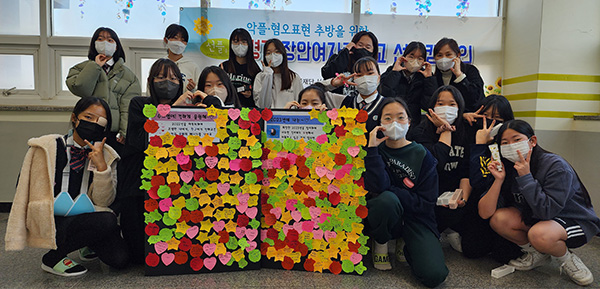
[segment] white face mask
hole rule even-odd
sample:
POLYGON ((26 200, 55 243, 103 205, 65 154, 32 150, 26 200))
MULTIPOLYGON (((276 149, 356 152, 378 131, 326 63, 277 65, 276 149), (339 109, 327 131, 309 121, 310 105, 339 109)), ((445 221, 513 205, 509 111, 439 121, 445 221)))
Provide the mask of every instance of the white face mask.
POLYGON ((216 96, 220 98, 224 103, 227 98, 228 94, 228 93, 227 89, 224 87, 213 87, 208 93, 208 94, 216 96))
POLYGON ((267 64, 270 64, 271 67, 277 67, 281 65, 283 61, 283 55, 279 53, 272 53, 266 56, 267 64))
POLYGON ((454 58, 443 58, 436 60, 436 68, 442 71, 446 71, 453 67, 454 65, 454 58))
POLYGON ((113 43, 106 41, 95 41, 95 46, 96 50, 99 54, 103 54, 109 57, 112 57, 116 50, 117 46, 117 45, 114 41, 113 43))
POLYGON ((310 105, 306 105, 308 106, 301 107, 301 109, 312 110, 314 107, 310 105))
POLYGON ((458 115, 458 107, 446 106, 436 106, 438 107, 434 107, 434 112, 441 118, 445 120, 450 124, 453 124, 456 119, 458 115))
POLYGON ((409 123, 401 124, 395 121, 389 124, 383 125, 382 126, 386 129, 383 132, 384 135, 389 137, 390 140, 399 140, 405 138, 407 132, 409 127, 409 123))
POLYGON ((378 82, 379 80, 379 75, 373 74, 375 75, 366 75, 359 77, 355 78, 354 81, 357 85, 356 86, 357 91, 362 95, 369 95, 373 93, 377 88, 379 84, 378 82))
POLYGON ((412 59, 414 60, 409 60, 409 61, 405 63, 405 66, 408 71, 412 73, 416 72, 421 69, 422 65, 417 59, 412 59))
POLYGON ((526 159, 530 150, 529 144, 529 140, 525 140, 511 144, 507 144, 503 145, 500 146, 502 157, 503 157, 512 162, 515 163, 520 160, 519 156, 517 152, 518 150, 522 154, 524 159, 526 159))
POLYGON ((177 55, 179 55, 183 53, 187 45, 180 41, 175 41, 169 40, 166 46, 171 52, 177 55))
POLYGON ((237 57, 242 57, 246 56, 248 49, 248 45, 238 44, 232 44, 231 47, 234 53, 237 57))

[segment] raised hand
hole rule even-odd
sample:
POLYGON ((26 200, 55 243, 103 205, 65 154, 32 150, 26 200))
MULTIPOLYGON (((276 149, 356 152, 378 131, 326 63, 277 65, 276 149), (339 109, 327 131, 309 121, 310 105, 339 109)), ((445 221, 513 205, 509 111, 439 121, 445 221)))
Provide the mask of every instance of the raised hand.
POLYGON ((369 140, 368 147, 376 147, 380 145, 383 142, 388 139, 388 136, 386 136, 382 138, 377 138, 377 132, 380 131, 385 131, 385 128, 382 126, 376 126, 369 134, 369 140))
POLYGON ((91 152, 88 153, 88 158, 96 168, 99 172, 105 171, 107 169, 107 165, 104 158, 104 153, 103 149, 106 141, 106 137, 100 142, 96 142, 93 144, 86 140, 83 141, 87 144, 87 146, 91 148, 91 152))

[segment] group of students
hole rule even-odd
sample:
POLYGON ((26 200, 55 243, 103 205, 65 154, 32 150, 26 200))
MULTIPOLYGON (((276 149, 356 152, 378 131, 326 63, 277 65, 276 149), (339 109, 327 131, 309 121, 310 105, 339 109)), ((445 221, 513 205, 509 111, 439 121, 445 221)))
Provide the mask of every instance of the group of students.
POLYGON ((254 60, 253 41, 247 30, 238 27, 230 35, 229 60, 200 70, 197 64, 183 56, 189 35, 183 26, 172 24, 167 28, 164 39, 168 55, 152 64, 148 77, 148 96, 142 96, 138 78, 124 65, 125 57, 118 35, 110 28, 99 28, 92 37, 87 60, 71 68, 66 83, 71 92, 80 97, 71 116, 72 130, 66 135, 49 135, 29 140, 30 147, 21 171, 6 233, 6 249, 19 250, 26 245, 52 249, 42 257, 42 269, 65 277, 83 274, 88 270, 66 255, 78 248, 82 261, 97 257, 114 268, 124 268, 128 262, 144 263, 144 192, 141 188, 141 176, 148 140, 143 109, 146 104, 227 108, 238 107, 301 109, 327 109, 343 107, 363 109, 370 115, 366 124, 368 141, 364 176, 369 214, 365 222, 367 232, 373 239, 372 252, 375 269, 390 270, 388 243, 396 238, 396 257, 408 262, 413 273, 425 286, 434 287, 442 283, 448 275, 439 236, 470 259, 489 255, 520 270, 529 270, 546 263, 552 255, 560 261, 562 268, 576 284, 586 285, 594 281, 591 272, 569 249, 582 246, 600 231, 600 221, 594 212, 588 192, 569 163, 559 156, 542 149, 530 125, 515 119, 509 101, 501 95, 484 96, 482 79, 476 67, 461 61, 459 47, 455 39, 443 38, 434 46, 435 72, 427 61, 427 51, 423 43, 415 41, 408 44, 402 55, 381 75, 377 61, 378 41, 373 32, 357 32, 348 45, 328 60, 321 70, 324 80, 304 88, 300 76, 289 68, 286 50, 280 39, 268 39, 263 48, 262 67, 254 60), (88 194, 97 212, 72 216, 53 216, 53 198, 64 190, 74 199, 82 193, 88 194), (441 193, 461 189, 463 193, 456 209, 435 205, 441 193), (500 145, 501 159, 492 159, 488 146, 491 142, 500 145))

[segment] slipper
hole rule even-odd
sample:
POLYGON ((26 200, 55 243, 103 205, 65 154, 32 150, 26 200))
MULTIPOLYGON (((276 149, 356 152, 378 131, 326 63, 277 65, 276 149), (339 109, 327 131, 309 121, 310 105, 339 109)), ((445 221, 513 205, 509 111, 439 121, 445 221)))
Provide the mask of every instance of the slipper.
POLYGON ((98 257, 96 253, 93 250, 86 246, 86 247, 81 248, 77 251, 79 252, 79 257, 81 261, 86 262, 92 261, 97 259, 98 257))
POLYGON ((81 275, 87 272, 87 269, 83 266, 78 264, 67 257, 65 257, 55 265, 52 268, 42 263, 41 268, 45 271, 56 275, 68 277, 77 276, 81 275))

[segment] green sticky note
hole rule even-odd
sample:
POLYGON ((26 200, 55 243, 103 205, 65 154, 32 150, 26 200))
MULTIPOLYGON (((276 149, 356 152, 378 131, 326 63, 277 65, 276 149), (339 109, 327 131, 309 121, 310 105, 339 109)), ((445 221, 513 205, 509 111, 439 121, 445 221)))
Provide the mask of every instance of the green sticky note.
POLYGON ((288 188, 289 184, 286 182, 281 183, 277 188, 277 191, 282 192, 286 190, 288 188))
POLYGON ((283 146, 283 144, 278 140, 273 140, 273 142, 274 146, 272 150, 278 152, 282 150, 283 146))
POLYGON ((157 107, 152 104, 145 104, 143 110, 143 114, 148 118, 152 118, 156 115, 157 111, 157 107))
POLYGON ((180 239, 186 234, 182 232, 175 232, 175 238, 180 239))
POLYGON ((318 117, 318 121, 325 124, 329 124, 330 120, 330 119, 327 115, 325 111, 323 111, 319 113, 318 117))
POLYGON ((171 194, 171 189, 166 185, 161 185, 158 190, 157 193, 158 196, 163 199, 168 198, 171 194))
POLYGON ((361 262, 358 263, 355 267, 355 271, 360 275, 362 275, 367 269, 363 264, 362 260, 361 262))
POLYGON ((180 189, 180 193, 185 194, 185 195, 189 194, 189 190, 190 190, 192 186, 189 184, 183 184, 180 189))
POLYGON ((328 134, 331 133, 331 132, 334 128, 334 126, 328 123, 323 126, 323 131, 328 134))
POLYGON ((146 169, 142 169, 142 174, 141 178, 144 179, 151 179, 154 174, 154 171, 152 170, 146 169))
POLYGON ((238 263, 239 268, 242 269, 248 265, 248 261, 244 258, 242 258, 238 263))
POLYGON ((244 238, 246 237, 242 238, 238 240, 238 244, 240 248, 244 249, 250 246, 248 243, 246 238, 244 238))
POLYGON ((157 235, 152 235, 154 236, 149 236, 148 239, 148 243, 151 245, 155 244, 159 242, 160 242, 160 237, 157 235))
POLYGON ((357 156, 359 158, 364 159, 362 158, 366 157, 367 154, 365 150, 363 149, 362 148, 357 156))
POLYGON ((321 151, 320 144, 316 142, 316 141, 312 139, 307 142, 307 147, 313 151, 314 152, 319 152, 321 151))
POLYGON ((294 206, 297 210, 301 210, 307 207, 302 203, 300 202, 296 203, 294 206))
POLYGON ((358 239, 358 242, 361 244, 366 246, 368 240, 368 236, 362 235, 360 235, 358 239))
POLYGON ((235 261, 235 259, 234 258, 230 258, 229 262, 225 265, 230 266, 232 266, 235 261))
POLYGON ((262 131, 260 135, 260 139, 261 143, 266 143, 267 141, 267 136, 266 132, 262 131))
POLYGON ((246 107, 245 107, 243 108, 242 108, 240 113, 240 117, 242 120, 249 121, 249 115, 248 115, 250 111, 250 108, 246 107))
POLYGON ((300 211, 303 219, 308 220, 312 219, 311 215, 310 214, 309 209, 305 207, 306 208, 301 209, 300 211))
POLYGON ((231 250, 234 250, 238 248, 238 241, 234 236, 230 236, 229 240, 226 244, 226 247, 231 250))
POLYGON ((357 136, 361 135, 365 133, 365 131, 357 127, 353 129, 352 132, 353 135, 357 136))
POLYGON ((351 138, 349 138, 345 139, 342 143, 343 147, 347 148, 346 149, 346 151, 348 147, 351 147, 356 146, 356 142, 355 139, 351 138))
POLYGON ((352 231, 352 221, 351 223, 350 218, 348 218, 348 220, 344 222, 343 227, 342 225, 343 231, 350 232, 352 231))
POLYGON ((328 135, 329 142, 332 143, 336 143, 338 139, 336 135, 335 134, 332 134, 328 135))
POLYGON ((333 218, 328 218, 328 221, 322 222, 324 223, 319 224, 320 229, 324 230, 325 231, 331 231, 333 228, 333 226, 330 220, 333 218))
POLYGON ((158 164, 158 160, 155 157, 151 156, 146 156, 144 162, 144 167, 148 169, 152 169, 158 164))
POLYGON ((283 147, 290 152, 297 148, 299 144, 298 143, 298 142, 292 139, 286 138, 283 143, 283 147))
POLYGON ((227 154, 227 156, 230 160, 237 159, 238 157, 238 152, 235 150, 230 148, 227 154))
POLYGON ((204 179, 200 179, 194 184, 197 186, 202 189, 205 189, 208 185, 208 184, 204 179))
POLYGON ((260 221, 259 221, 255 218, 256 219, 252 219, 249 223, 249 224, 253 229, 257 229, 260 225, 260 221))
POLYGON ((232 149, 236 150, 240 148, 242 143, 241 144, 241 140, 237 137, 231 137, 228 139, 229 147, 232 149))
POLYGON ((165 213, 162 219, 163 223, 168 226, 174 226, 177 221, 177 219, 174 219, 169 216, 168 213, 165 213))
POLYGON ((150 190, 152 187, 151 182, 149 181, 142 180, 142 185, 138 188, 145 191, 146 191, 150 190))
POLYGON ((227 128, 234 134, 238 134, 237 133, 239 129, 239 126, 235 123, 231 121, 230 121, 228 125, 227 124, 227 128))
POLYGON ((342 270, 346 273, 350 273, 354 271, 355 270, 354 265, 351 260, 343 260, 342 263, 342 270))
POLYGON ((260 160, 253 160, 252 163, 252 168, 258 168, 262 166, 262 161, 260 160))
POLYGON ((150 213, 144 212, 144 221, 146 224, 154 222, 154 219, 150 213))
POLYGON ((362 245, 358 250, 359 254, 364 255, 366 255, 368 253, 369 249, 366 245, 362 245))
POLYGON ((283 231, 279 231, 278 238, 280 241, 286 240, 285 239, 286 237, 284 231, 282 230, 283 231))
POLYGON ((267 200, 267 203, 272 205, 274 206, 279 200, 279 198, 275 196, 271 195, 267 200))
POLYGON ((260 250, 256 249, 250 251, 248 255, 249 260, 254 263, 255 263, 261 260, 261 255, 260 250))
POLYGON ((313 168, 313 164, 315 160, 315 158, 310 157, 308 158, 307 158, 305 162, 305 166, 307 166, 307 167, 312 169, 313 168))
POLYGON ((158 211, 160 210, 155 210, 152 212, 150 212, 150 217, 151 215, 152 221, 150 222, 155 222, 161 220, 162 218, 162 216, 160 212, 158 211))
POLYGON ((161 241, 165 241, 165 242, 169 240, 173 237, 173 230, 168 228, 164 228, 159 231, 159 236, 161 241))
POLYGON ((367 205, 366 198, 364 197, 360 197, 359 200, 359 204, 365 206, 367 205))
POLYGON ((170 218, 174 220, 178 220, 181 216, 182 212, 181 208, 174 206, 173 206, 169 208, 168 214, 169 218, 170 218))
POLYGON ((199 208, 199 204, 198 199, 194 198, 191 198, 186 200, 186 209, 189 211, 194 211, 198 209, 199 208))
POLYGON ((199 169, 203 169, 206 165, 204 161, 204 158, 202 157, 200 158, 198 158, 194 160, 196 164, 196 168, 199 169))
POLYGON ((249 184, 255 184, 257 181, 257 177, 255 173, 249 172, 245 174, 244 178, 246 183, 249 184))
POLYGON ((304 244, 308 247, 309 250, 312 250, 313 249, 312 245, 313 239, 307 239, 304 244))
POLYGON ((233 185, 235 186, 231 186, 230 188, 234 196, 235 195, 236 195, 240 193, 241 191, 241 187, 240 189, 239 185, 233 185))
POLYGON ((266 239, 262 241, 266 243, 267 243, 271 246, 274 246, 274 240, 273 240, 269 238, 264 238, 266 239))

